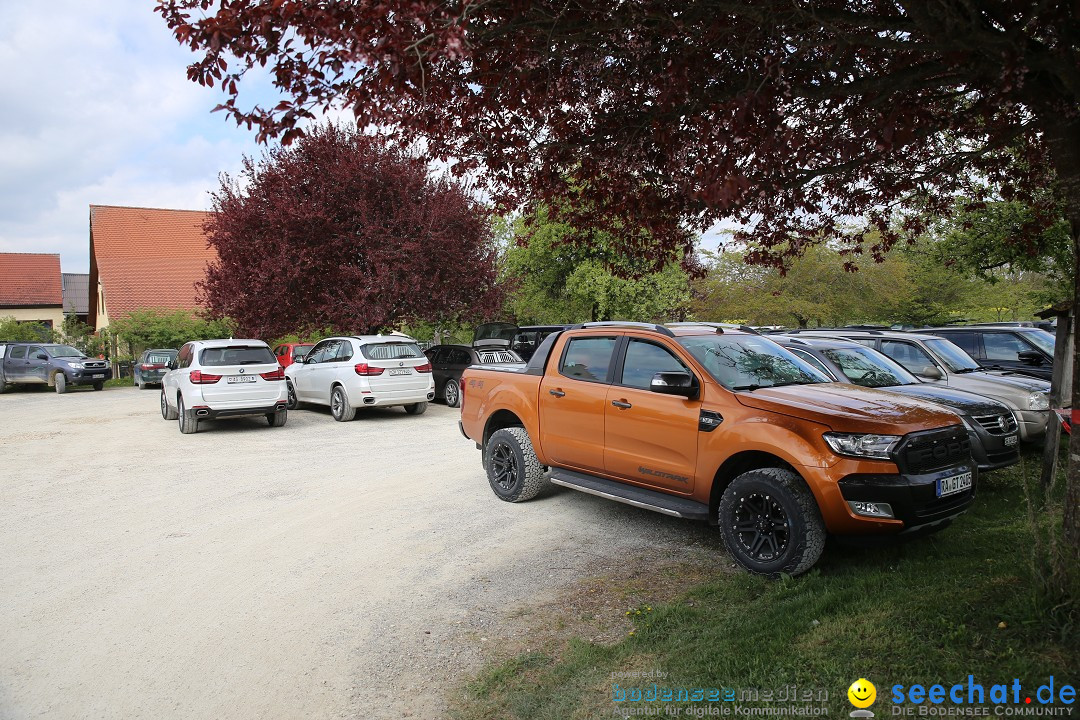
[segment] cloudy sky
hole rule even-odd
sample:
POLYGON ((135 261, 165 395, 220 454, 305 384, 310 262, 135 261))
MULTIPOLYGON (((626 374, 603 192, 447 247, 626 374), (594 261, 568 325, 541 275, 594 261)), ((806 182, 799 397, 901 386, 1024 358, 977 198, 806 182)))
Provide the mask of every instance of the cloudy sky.
MULTIPOLYGON (((222 114, 209 111, 225 97, 216 89, 204 88, 186 80, 186 67, 193 57, 176 43, 160 17, 153 12, 154 0, 59 0, 23 2, 0 0, 0 91, 6 110, 0 117, 0 252, 60 252, 64 272, 88 272, 89 208, 90 204, 187 209, 209 209, 209 193, 217 188, 219 172, 237 173, 244 155, 258 156, 263 149, 254 142, 254 131, 238 128, 222 114)), ((240 105, 277 103, 266 76, 245 78, 240 105)), ((714 247, 718 238, 712 236, 702 244, 714 247)))
MULTIPOLYGON (((6 109, 0 117, 0 252, 59 252, 65 272, 88 272, 89 204, 206 209, 220 172, 236 172, 244 154, 259 155, 253 131, 238 128, 212 109, 223 98, 218 91, 189 83, 184 72, 191 56, 175 42, 162 19, 153 12, 154 0, 51 0, 47 3, 0 0, 0 93, 6 109)), ((256 81, 249 85, 251 96, 270 97, 267 83, 256 81)))

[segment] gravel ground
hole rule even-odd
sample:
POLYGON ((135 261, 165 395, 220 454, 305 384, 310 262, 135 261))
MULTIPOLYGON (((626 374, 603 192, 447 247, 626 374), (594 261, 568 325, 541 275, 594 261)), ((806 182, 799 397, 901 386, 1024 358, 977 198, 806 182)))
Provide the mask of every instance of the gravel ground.
POLYGON ((565 490, 554 490, 531 502, 514 505, 498 501, 486 484, 477 449, 458 433, 456 410, 433 404, 423 416, 407 416, 400 409, 362 410, 351 424, 335 423, 324 408, 293 411, 285 428, 269 428, 262 418, 203 423, 199 434, 186 436, 160 417, 156 390, 75 390, 66 395, 26 388, 0 395, 0 718, 337 718, 442 717, 447 693, 480 667, 499 641, 524 631, 523 614, 594 574, 614 575, 643 555, 692 560, 719 547, 718 538, 706 528, 565 490))

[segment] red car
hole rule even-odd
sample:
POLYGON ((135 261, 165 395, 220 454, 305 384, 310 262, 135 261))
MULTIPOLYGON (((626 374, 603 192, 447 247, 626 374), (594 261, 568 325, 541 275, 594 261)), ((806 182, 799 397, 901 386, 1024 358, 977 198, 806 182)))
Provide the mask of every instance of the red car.
POLYGON ((290 365, 296 362, 302 362, 305 357, 314 345, 313 343, 284 343, 275 347, 273 352, 276 357, 279 364, 282 368, 286 368, 290 365))

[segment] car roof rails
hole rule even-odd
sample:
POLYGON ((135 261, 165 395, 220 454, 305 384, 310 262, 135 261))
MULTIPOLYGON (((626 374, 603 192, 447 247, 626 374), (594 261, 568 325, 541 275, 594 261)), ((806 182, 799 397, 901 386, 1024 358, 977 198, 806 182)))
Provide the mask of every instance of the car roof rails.
POLYGON ((646 329, 658 332, 670 337, 674 337, 674 333, 665 326, 656 324, 631 321, 598 321, 582 323, 573 326, 568 329, 586 329, 610 327, 612 328, 623 327, 642 329, 646 329))
POLYGON ((762 333, 749 326, 742 324, 686 321, 688 322, 674 322, 665 324, 668 327, 685 327, 704 326, 713 328, 717 330, 718 334, 722 334, 725 329, 735 329, 750 334, 761 335, 762 333))
POLYGON ((791 343, 794 344, 810 346, 810 343, 803 339, 799 338, 791 337, 787 337, 786 340, 791 343))

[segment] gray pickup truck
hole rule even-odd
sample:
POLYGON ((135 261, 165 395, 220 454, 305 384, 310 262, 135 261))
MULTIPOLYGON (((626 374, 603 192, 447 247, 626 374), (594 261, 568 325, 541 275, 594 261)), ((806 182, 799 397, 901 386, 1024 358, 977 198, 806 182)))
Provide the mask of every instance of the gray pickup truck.
POLYGON ((11 343, 0 343, 0 393, 4 392, 10 384, 46 384, 54 388, 58 394, 63 394, 70 385, 92 385, 95 390, 102 390, 106 381, 112 373, 109 361, 89 358, 75 348, 64 344, 15 342, 11 343))

